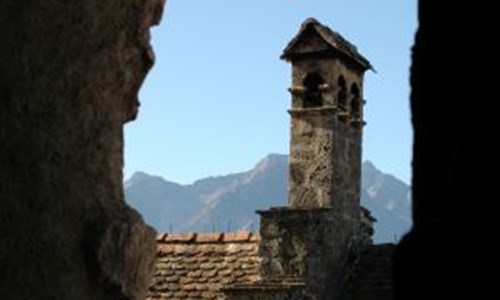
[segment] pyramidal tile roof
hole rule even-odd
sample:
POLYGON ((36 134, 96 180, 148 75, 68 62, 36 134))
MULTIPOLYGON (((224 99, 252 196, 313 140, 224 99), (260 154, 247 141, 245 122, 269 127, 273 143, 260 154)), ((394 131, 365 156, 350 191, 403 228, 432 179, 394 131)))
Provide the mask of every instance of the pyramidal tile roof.
POLYGON ((228 233, 215 233, 162 234, 157 237, 157 254, 158 258, 154 278, 149 290, 147 300, 186 299, 225 299, 221 290, 224 286, 234 284, 246 284, 260 281, 260 269, 261 261, 258 254, 260 238, 257 234, 246 231, 228 233))
MULTIPOLYGON (((360 66, 365 70, 373 68, 368 60, 358 52, 356 47, 337 32, 322 24, 314 18, 308 18, 303 22, 299 31, 292 40, 288 43, 281 56, 282 59, 290 60, 296 54, 296 45, 312 30, 317 33, 330 49, 341 53, 360 66)), ((322 51, 325 49, 317 49, 322 51)))

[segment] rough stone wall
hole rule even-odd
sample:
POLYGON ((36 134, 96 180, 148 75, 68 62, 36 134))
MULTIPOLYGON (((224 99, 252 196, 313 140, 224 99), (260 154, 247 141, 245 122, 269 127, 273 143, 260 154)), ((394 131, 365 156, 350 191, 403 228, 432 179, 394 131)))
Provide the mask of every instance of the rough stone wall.
POLYGON ((493 128, 486 126, 490 112, 486 109, 477 115, 470 112, 474 104, 490 97, 485 95, 490 89, 477 88, 487 86, 485 77, 476 75, 484 72, 485 64, 478 61, 465 65, 457 62, 457 57, 484 58, 484 47, 489 41, 475 38, 475 42, 467 45, 458 45, 457 41, 464 38, 464 32, 479 33, 494 27, 495 21, 487 17, 491 11, 488 4, 469 1, 458 2, 449 0, 443 1, 419 0, 419 25, 412 54, 411 83, 411 103, 414 132, 412 193, 413 205, 413 228, 398 246, 395 258, 395 277, 396 299, 451 299, 457 294, 481 298, 496 292, 496 286, 491 284, 482 275, 485 266, 491 265, 493 255, 489 253, 488 237, 495 236, 497 227, 489 225, 488 202, 478 200, 488 198, 496 193, 488 191, 494 187, 484 175, 484 166, 490 165, 491 159, 488 150, 495 139, 486 139, 479 143, 473 142, 475 135, 494 137, 493 128))
POLYGON ((292 278, 305 282, 305 293, 316 299, 337 299, 343 291, 344 268, 349 259, 352 259, 351 255, 355 255, 355 246, 352 239, 356 227, 358 223, 351 219, 347 219, 343 216, 335 213, 330 209, 300 209, 280 208, 261 212, 261 237, 260 254, 262 258, 262 274, 264 281, 278 281, 282 278, 292 278))
POLYGON ((123 143, 123 123, 134 118, 138 107, 137 92, 153 61, 153 56, 149 43, 149 27, 159 22, 164 0, 143 0, 123 1, 101 0, 73 1, 51 0, 40 1, 24 0, 0 0, 0 142, 0 267, 0 294, 2 299, 142 299, 149 282, 155 257, 154 231, 145 225, 139 215, 124 203, 122 187, 123 143))
POLYGON ((362 123, 362 107, 360 107, 361 116, 354 118, 349 111, 350 86, 355 83, 360 89, 360 98, 362 98, 362 74, 356 70, 348 67, 338 59, 327 58, 312 58, 293 62, 292 88, 291 131, 289 167, 289 204, 293 207, 330 207, 352 218, 358 218, 360 190, 362 123), (326 86, 322 92, 323 106, 315 108, 303 108, 303 95, 293 91, 302 89, 305 76, 311 73, 317 73, 324 79, 326 86), (346 80, 345 94, 347 102, 347 110, 342 110, 338 105, 338 96, 340 89, 338 82, 340 75, 346 80))
POLYGON ((336 119, 330 110, 328 111, 315 110, 314 112, 292 112, 290 152, 289 163, 289 202, 292 207, 328 207, 337 204, 341 202, 332 203, 334 190, 332 184, 334 181, 334 165, 336 162, 332 157, 336 155, 337 146, 334 142, 335 133, 333 129, 336 123, 336 119))
MULTIPOLYGON (((355 268, 353 268, 346 285, 346 300, 393 300, 393 267, 392 258, 395 248, 395 244, 380 244, 378 245, 370 245, 364 248, 359 254, 355 268)), ((433 292, 428 291, 429 294, 433 292)))

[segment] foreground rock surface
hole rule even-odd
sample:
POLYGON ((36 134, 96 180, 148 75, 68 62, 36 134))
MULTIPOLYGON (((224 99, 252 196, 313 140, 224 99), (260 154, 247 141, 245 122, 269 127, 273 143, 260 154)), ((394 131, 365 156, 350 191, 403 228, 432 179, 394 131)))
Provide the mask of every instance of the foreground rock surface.
POLYGON ((122 173, 123 123, 135 118, 138 105, 137 92, 153 61, 153 54, 149 44, 149 27, 159 22, 164 0, 113 1, 109 0, 66 1, 57 0, 35 1, 24 0, 20 1, 0 0, 0 142, 0 267, 0 294, 2 299, 143 299, 152 272, 155 256, 154 231, 144 223, 141 217, 123 201, 122 173))

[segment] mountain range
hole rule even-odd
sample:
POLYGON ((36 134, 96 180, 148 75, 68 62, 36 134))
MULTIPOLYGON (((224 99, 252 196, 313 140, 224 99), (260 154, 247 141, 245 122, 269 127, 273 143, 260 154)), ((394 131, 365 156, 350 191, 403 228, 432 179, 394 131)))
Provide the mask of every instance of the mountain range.
MULTIPOLYGON (((245 172, 201 179, 189 185, 183 185, 168 181, 160 177, 138 172, 125 182, 125 195, 127 202, 141 212, 147 222, 161 232, 202 232, 213 231, 258 230, 258 216, 256 210, 279 206, 285 206, 287 202, 287 179, 288 155, 270 154, 256 164, 254 168, 245 172)), ((410 197, 410 187, 395 177, 378 170, 370 161, 365 161, 362 166, 362 181, 361 204, 370 210, 376 219, 374 239, 376 243, 393 242, 401 237, 411 226, 410 197)))

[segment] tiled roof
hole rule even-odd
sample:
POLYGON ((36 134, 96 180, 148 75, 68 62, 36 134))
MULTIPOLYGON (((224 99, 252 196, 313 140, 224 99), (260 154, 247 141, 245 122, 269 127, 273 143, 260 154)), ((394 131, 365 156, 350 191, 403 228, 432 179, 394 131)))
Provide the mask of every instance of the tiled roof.
POLYGON ((294 47, 302 38, 305 32, 310 29, 316 31, 329 47, 341 53, 359 65, 364 69, 372 69, 370 62, 358 52, 356 47, 348 41, 340 34, 334 31, 313 18, 309 18, 302 23, 301 28, 297 35, 292 39, 284 50, 281 58, 288 59, 295 54, 294 51, 294 47))
POLYGON ((258 255, 258 249, 260 237, 254 233, 243 231, 231 233, 164 234, 157 237, 158 248, 157 252, 158 256, 157 267, 152 285, 149 290, 147 300, 160 299, 224 299, 221 287, 232 284, 242 284, 255 282, 260 279, 260 259, 258 255))

